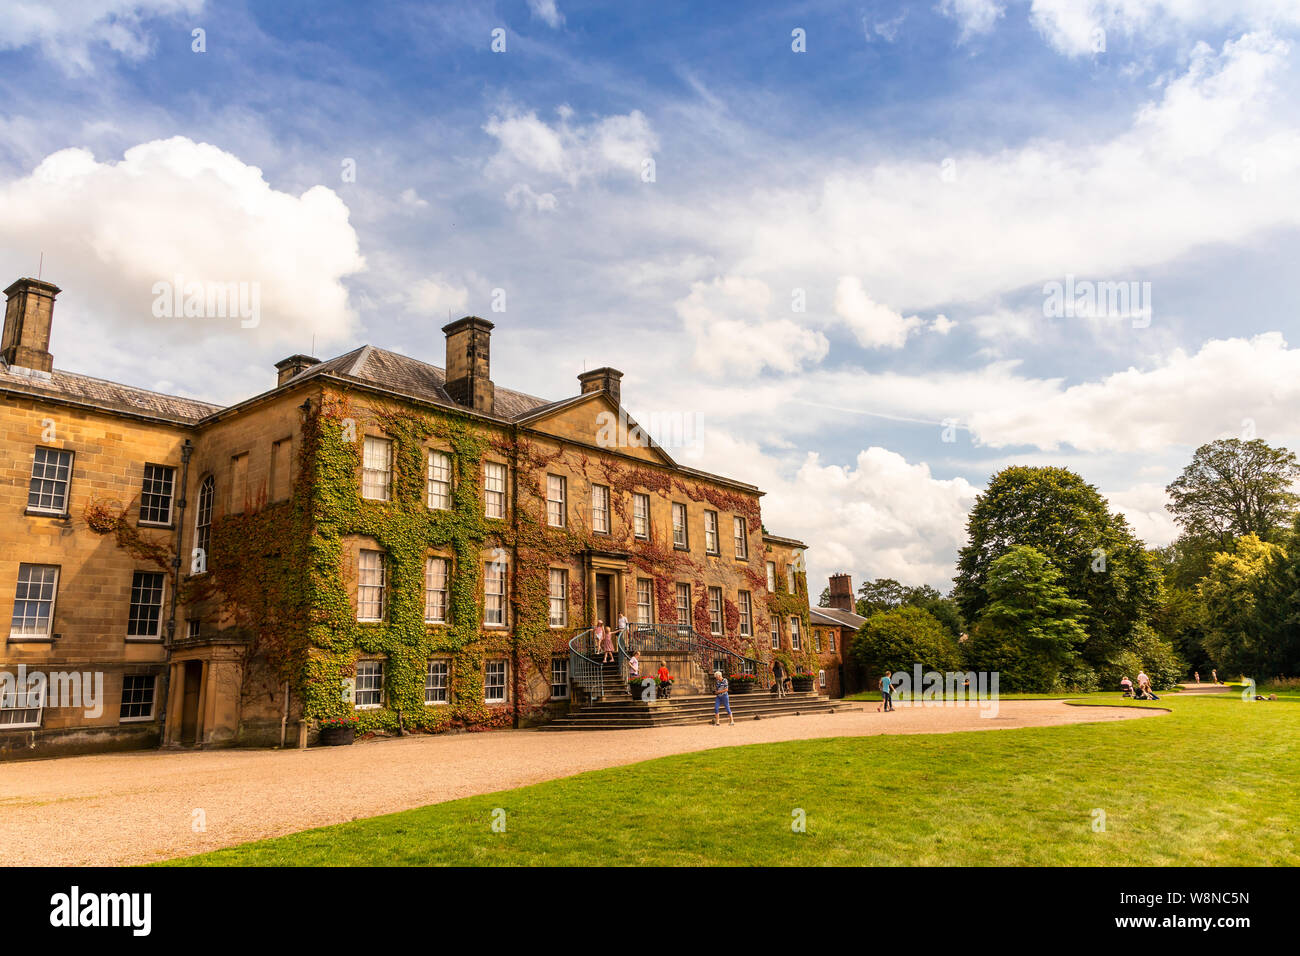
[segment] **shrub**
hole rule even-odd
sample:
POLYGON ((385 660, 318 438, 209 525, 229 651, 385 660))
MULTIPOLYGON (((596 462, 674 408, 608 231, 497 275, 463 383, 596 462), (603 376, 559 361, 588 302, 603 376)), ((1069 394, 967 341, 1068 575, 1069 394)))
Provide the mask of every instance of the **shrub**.
POLYGON ((860 629, 852 645, 853 660, 871 680, 887 671, 911 671, 917 663, 925 670, 946 672, 960 669, 961 659, 955 639, 934 616, 921 608, 906 606, 874 613, 860 629))

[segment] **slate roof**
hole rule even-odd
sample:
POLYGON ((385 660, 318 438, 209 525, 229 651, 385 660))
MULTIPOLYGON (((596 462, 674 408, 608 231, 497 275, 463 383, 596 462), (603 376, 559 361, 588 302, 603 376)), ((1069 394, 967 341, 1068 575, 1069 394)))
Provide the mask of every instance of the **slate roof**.
MULTIPOLYGON (((445 391, 446 374, 443 369, 398 353, 367 345, 308 368, 289 381, 296 382, 312 377, 330 375, 373 385, 418 399, 455 408, 462 408, 445 391)), ((495 385, 494 390, 495 417, 514 421, 545 406, 558 403, 495 385)))
POLYGON ((193 423, 220 410, 221 406, 192 399, 174 396, 61 370, 54 370, 48 377, 19 373, 0 363, 0 388, 68 401, 79 404, 184 423, 193 423))
POLYGON ((824 619, 821 623, 825 623, 847 627, 857 630, 865 623, 867 619, 855 613, 836 608, 818 607, 813 607, 809 609, 814 617, 820 617, 824 619))

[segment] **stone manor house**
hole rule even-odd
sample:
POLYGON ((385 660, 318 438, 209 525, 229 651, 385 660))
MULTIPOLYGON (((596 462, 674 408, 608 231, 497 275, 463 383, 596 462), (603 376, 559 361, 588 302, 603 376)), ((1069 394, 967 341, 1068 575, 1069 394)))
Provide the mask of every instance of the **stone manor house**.
POLYGON ((490 375, 492 323, 471 315, 445 326, 445 368, 368 345, 326 361, 298 354, 277 363, 272 388, 227 408, 55 369, 49 348, 57 286, 26 277, 8 286, 0 354, 3 477, 0 481, 0 600, 10 601, 11 625, 0 656, 0 758, 160 746, 306 745, 326 718, 356 718, 361 731, 399 732, 524 725, 563 711, 581 696, 570 680, 569 641, 597 620, 673 625, 767 664, 779 658, 789 671, 838 673, 838 663, 813 641, 801 541, 765 534, 758 487, 682 466, 643 434, 621 407, 621 372, 605 367, 578 375, 578 394, 553 402, 497 386, 490 375))

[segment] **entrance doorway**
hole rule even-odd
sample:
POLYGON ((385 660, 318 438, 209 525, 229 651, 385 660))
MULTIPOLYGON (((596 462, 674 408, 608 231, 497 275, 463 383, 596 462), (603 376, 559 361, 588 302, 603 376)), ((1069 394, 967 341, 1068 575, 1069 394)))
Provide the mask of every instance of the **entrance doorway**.
POLYGON ((607 625, 612 627, 615 623, 611 617, 611 597, 613 589, 612 585, 613 575, 605 573, 596 573, 595 578, 595 611, 597 620, 603 620, 607 625))
POLYGON ((197 740, 199 699, 201 687, 203 665, 201 661, 185 661, 184 666, 184 678, 181 714, 181 723, 180 744, 190 746, 194 745, 197 740))

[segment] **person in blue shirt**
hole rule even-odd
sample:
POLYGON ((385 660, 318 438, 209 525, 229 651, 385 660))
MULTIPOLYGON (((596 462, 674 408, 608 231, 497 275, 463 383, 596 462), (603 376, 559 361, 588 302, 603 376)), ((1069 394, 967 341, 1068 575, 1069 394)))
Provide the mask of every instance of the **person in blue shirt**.
POLYGON ((719 714, 721 707, 725 706, 730 722, 734 727, 734 719, 729 701, 729 683, 720 671, 714 671, 715 683, 715 713, 712 721, 713 725, 719 725, 719 714))
POLYGON ((894 710, 892 702, 892 681, 890 676, 887 672, 880 680, 880 687, 882 695, 883 705, 884 712, 890 712, 894 710))

